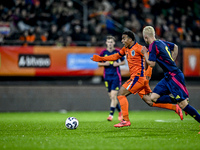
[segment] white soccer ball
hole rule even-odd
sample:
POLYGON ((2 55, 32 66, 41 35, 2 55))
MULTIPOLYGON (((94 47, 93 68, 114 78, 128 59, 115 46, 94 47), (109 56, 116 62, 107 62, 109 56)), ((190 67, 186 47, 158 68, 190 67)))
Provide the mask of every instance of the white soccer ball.
POLYGON ((68 117, 65 122, 65 126, 69 129, 76 129, 77 128, 79 124, 78 120, 74 117, 68 117))

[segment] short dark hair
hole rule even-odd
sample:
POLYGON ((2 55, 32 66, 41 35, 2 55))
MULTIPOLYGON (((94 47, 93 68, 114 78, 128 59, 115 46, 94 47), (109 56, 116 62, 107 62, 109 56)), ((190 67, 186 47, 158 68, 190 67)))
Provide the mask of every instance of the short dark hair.
POLYGON ((125 31, 122 33, 126 35, 134 41, 135 41, 135 36, 133 32, 131 31, 125 31))

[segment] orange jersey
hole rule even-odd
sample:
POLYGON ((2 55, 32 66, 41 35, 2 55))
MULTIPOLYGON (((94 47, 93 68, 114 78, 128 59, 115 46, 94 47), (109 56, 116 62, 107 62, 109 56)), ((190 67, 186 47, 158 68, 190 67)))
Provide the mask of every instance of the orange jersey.
POLYGON ((144 66, 144 56, 141 51, 143 46, 137 43, 135 43, 130 49, 128 48, 123 47, 119 52, 119 53, 114 54, 109 56, 103 57, 99 57, 101 56, 95 55, 93 56, 93 60, 98 62, 99 61, 114 61, 120 58, 125 55, 128 63, 129 68, 130 76, 140 76, 142 77, 148 74, 148 76, 152 76, 151 75, 152 68, 150 67, 149 66, 145 73, 144 66))
POLYGON ((131 77, 132 76, 144 76, 144 56, 141 51, 143 46, 137 43, 135 43, 130 49, 128 48, 123 47, 120 51, 120 55, 126 55, 126 57, 128 64, 131 77))
POLYGON ((141 98, 145 95, 152 92, 151 91, 151 90, 148 83, 149 83, 148 79, 147 81, 145 75, 151 77, 152 68, 149 65, 148 68, 145 72, 144 69, 144 56, 141 51, 143 46, 137 43, 135 43, 130 49, 128 48, 123 47, 118 53, 108 56, 104 57, 101 57, 97 55, 93 55, 93 60, 98 62, 99 61, 114 61, 120 58, 125 55, 128 62, 129 70, 131 76, 130 79, 125 82, 122 86, 133 94, 134 94, 138 93, 141 98))

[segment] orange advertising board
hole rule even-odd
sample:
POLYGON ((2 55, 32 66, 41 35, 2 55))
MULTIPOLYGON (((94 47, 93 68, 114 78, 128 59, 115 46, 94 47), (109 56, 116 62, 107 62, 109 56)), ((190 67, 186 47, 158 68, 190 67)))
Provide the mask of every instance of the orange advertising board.
MULTIPOLYGON (((98 54, 106 48, 100 47, 78 47, 74 46, 70 47, 43 46, 42 46, 0 46, 0 76, 103 76, 103 67, 98 67, 98 63, 91 60, 90 59, 94 54, 98 54)), ((121 70, 122 76, 128 76, 129 73, 126 67, 121 70)))
POLYGON ((32 54, 33 52, 33 47, 24 47, 18 46, 20 47, 14 46, 16 47, 8 46, 1 46, 0 49, 0 53, 1 57, 0 62, 1 66, 0 67, 0 75, 3 76, 34 76, 35 74, 35 69, 31 68, 23 68, 23 69, 18 66, 18 61, 20 52, 21 53, 32 54))
MULTIPOLYGON (((68 61, 67 60, 67 56, 70 54, 91 54, 95 53, 95 47, 89 47, 91 48, 85 47, 51 47, 53 46, 45 47, 40 47, 36 46, 35 48, 34 46, 34 54, 49 54, 51 58, 51 65, 49 69, 43 68, 37 68, 36 71, 36 76, 64 76, 89 75, 94 75, 94 70, 92 69, 69 69, 67 66, 68 61)), ((89 61, 91 61, 90 59, 89 61)))
POLYGON ((183 51, 183 72, 186 77, 199 77, 200 75, 200 48, 184 48, 183 51))

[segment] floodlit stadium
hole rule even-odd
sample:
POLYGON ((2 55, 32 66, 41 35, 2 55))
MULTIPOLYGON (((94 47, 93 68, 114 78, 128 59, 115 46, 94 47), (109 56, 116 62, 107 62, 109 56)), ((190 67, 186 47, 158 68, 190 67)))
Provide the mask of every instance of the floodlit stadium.
POLYGON ((122 0, 41 0, 5 0, 0 2, 0 140, 0 150, 44 150, 48 149, 57 150, 89 149, 94 150, 124 149, 141 150, 147 149, 156 150, 175 150, 200 149, 199 141, 200 137, 200 103, 199 99, 200 95, 200 4, 194 0, 177 1, 167 0, 122 0), (150 29, 144 30, 147 26, 153 27, 155 34, 150 29), (148 86, 153 91, 149 91, 148 86))

